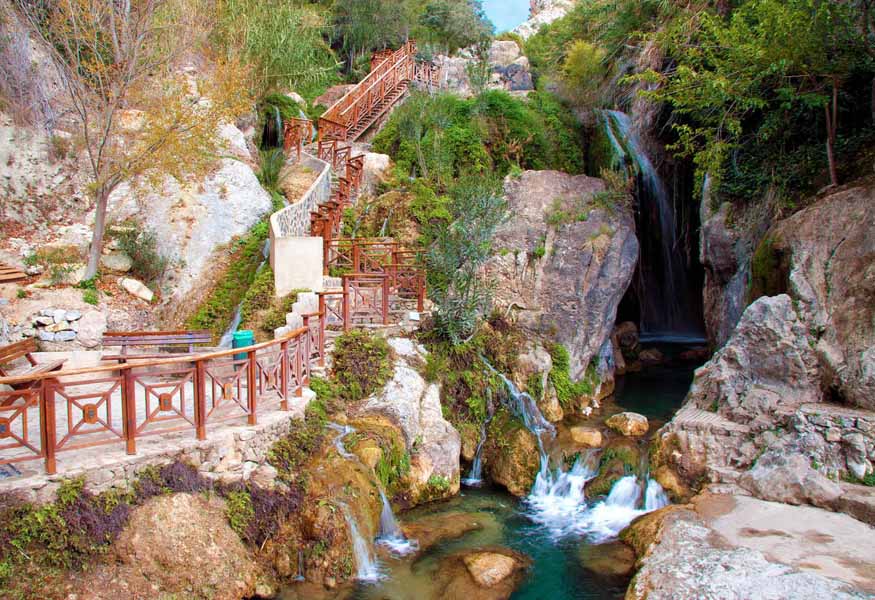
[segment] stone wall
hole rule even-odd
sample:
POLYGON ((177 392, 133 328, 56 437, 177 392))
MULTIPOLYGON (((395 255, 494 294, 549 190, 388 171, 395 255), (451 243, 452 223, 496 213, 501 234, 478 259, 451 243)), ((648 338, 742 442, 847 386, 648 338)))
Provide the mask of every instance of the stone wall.
POLYGON ((295 237, 308 236, 310 232, 310 213, 320 204, 327 202, 331 195, 331 169, 329 164, 312 156, 304 154, 301 160, 301 164, 318 172, 319 174, 314 182, 298 201, 275 213, 271 217, 271 238, 295 237))
POLYGON ((259 424, 255 426, 217 425, 208 429, 207 440, 198 441, 193 430, 137 439, 137 455, 126 455, 123 443, 62 453, 58 453, 58 474, 45 475, 41 461, 34 461, 17 464, 26 476, 0 481, 0 491, 20 494, 27 500, 39 502, 52 501, 62 481, 72 478, 84 477, 88 489, 96 493, 111 489, 127 490, 137 479, 137 474, 147 467, 164 465, 178 460, 194 465, 203 476, 227 483, 253 480, 263 487, 271 487, 276 477, 276 470, 266 463, 267 455, 273 443, 288 433, 293 420, 302 418, 306 405, 313 396, 312 392, 305 390, 305 398, 293 403, 292 410, 285 412, 277 410, 258 415, 259 424))

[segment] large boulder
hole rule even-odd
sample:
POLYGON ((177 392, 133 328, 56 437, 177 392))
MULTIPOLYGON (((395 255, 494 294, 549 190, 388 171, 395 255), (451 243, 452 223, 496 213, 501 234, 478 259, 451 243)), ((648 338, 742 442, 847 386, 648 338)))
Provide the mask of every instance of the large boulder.
POLYGON ((489 427, 487 440, 483 449, 483 467, 490 480, 504 487, 512 494, 519 497, 526 496, 531 490, 540 466, 540 458, 538 441, 534 434, 525 427, 520 420, 515 418, 505 409, 496 413, 489 427))
POLYGON ((511 218, 496 234, 493 244, 499 253, 485 266, 485 274, 496 282, 495 303, 502 308, 513 309, 511 314, 521 326, 532 334, 548 336, 563 344, 570 352, 570 375, 579 380, 605 347, 612 359, 610 338, 618 306, 632 278, 638 254, 638 243, 631 214, 621 206, 606 208, 593 202, 594 196, 605 189, 601 180, 585 176, 575 176, 553 171, 527 171, 518 178, 509 177, 504 185, 511 218), (548 224, 548 217, 559 210, 575 216, 559 226, 548 224))
POLYGON ((804 323, 799 319, 790 297, 786 295, 761 298, 748 307, 733 335, 724 347, 705 365, 697 371, 686 402, 706 411, 716 407, 716 412, 734 422, 765 429, 773 427, 778 413, 786 413, 805 403, 817 402, 821 396, 818 378, 817 361, 804 323))
POLYGON ((201 181, 183 184, 172 178, 166 178, 162 190, 150 193, 142 200, 126 185, 120 186, 110 197, 109 220, 114 223, 136 218, 155 231, 158 252, 169 260, 171 271, 167 278, 172 290, 170 298, 174 304, 192 304, 192 293, 208 268, 214 253, 219 247, 248 232, 272 207, 272 198, 261 186, 251 168, 243 162, 226 158, 221 160, 218 169, 201 181))
POLYGON ((105 599, 161 597, 209 598, 231 600, 251 596, 255 593, 259 567, 236 533, 230 528, 225 512, 224 502, 216 496, 210 498, 188 494, 174 494, 155 497, 133 511, 128 523, 112 547, 114 560, 100 565, 90 578, 78 578, 73 585, 80 597, 105 599))
POLYGON ((629 412, 623 412, 611 416, 606 421, 606 425, 610 428, 624 436, 631 437, 645 436, 649 429, 649 423, 646 417, 637 413, 629 412))
POLYGON ((798 303, 800 315, 806 326, 814 335, 825 388, 832 388, 840 399, 849 404, 875 410, 875 271, 875 184, 869 183, 832 194, 781 222, 768 233, 768 247, 763 248, 764 258, 789 257, 788 292, 798 303))
POLYGON ((461 436, 443 416, 440 401, 440 389, 438 385, 426 383, 416 367, 425 363, 426 350, 420 345, 407 338, 395 338, 388 341, 396 357, 393 377, 380 392, 364 401, 356 410, 354 416, 361 417, 376 415, 387 419, 401 430, 408 452, 412 451, 410 476, 412 497, 434 492, 429 482, 441 477, 449 484, 444 493, 451 495, 458 491, 460 483, 460 468, 461 436))
MULTIPOLYGON (((534 84, 529 59, 524 56, 520 47, 515 41, 494 41, 486 52, 486 65, 489 72, 485 88, 508 91, 514 94, 525 95, 534 89, 534 84)), ((456 56, 438 55, 434 62, 440 67, 443 79, 443 86, 464 97, 471 97, 475 93, 470 78, 470 70, 479 60, 470 49, 464 49, 456 56)))
POLYGON ((773 449, 758 459, 756 465, 741 477, 739 484, 757 497, 766 500, 791 504, 801 504, 806 503, 825 508, 833 508, 843 491, 840 486, 812 468, 810 459, 798 454, 788 454, 773 449))

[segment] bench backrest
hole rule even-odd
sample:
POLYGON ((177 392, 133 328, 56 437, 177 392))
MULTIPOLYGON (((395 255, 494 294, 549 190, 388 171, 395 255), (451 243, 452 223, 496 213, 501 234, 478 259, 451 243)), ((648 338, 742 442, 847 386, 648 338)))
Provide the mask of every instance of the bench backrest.
POLYGON ((129 347, 181 346, 187 346, 190 352, 194 350, 195 344, 208 344, 212 342, 212 333, 208 331, 137 331, 133 332, 105 332, 102 340, 103 346, 111 346, 120 347, 123 355, 129 347))
POLYGON ((22 357, 27 358, 29 362, 34 363, 33 359, 29 355, 38 350, 35 338, 29 338, 4 346, 0 347, 0 365, 10 363, 22 357))

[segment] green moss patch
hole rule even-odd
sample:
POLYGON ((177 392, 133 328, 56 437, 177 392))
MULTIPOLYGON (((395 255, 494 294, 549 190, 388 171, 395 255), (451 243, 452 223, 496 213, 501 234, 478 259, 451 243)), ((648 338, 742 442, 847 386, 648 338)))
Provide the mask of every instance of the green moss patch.
POLYGON ((553 362, 553 366, 549 375, 549 379, 557 393, 557 397, 561 405, 566 408, 571 407, 576 400, 593 395, 599 385, 599 378, 595 366, 590 363, 581 381, 574 382, 570 375, 570 356, 568 350, 562 345, 557 343, 550 345, 549 350, 553 362))
POLYGON ((393 366, 392 353, 387 341, 364 330, 353 330, 337 338, 334 349, 331 376, 337 387, 336 393, 339 398, 347 402, 355 402, 363 399, 380 390, 393 375, 393 366))
POLYGON ((781 239, 776 235, 767 235, 759 244, 751 259, 751 278, 749 290, 749 303, 763 296, 773 296, 786 293, 788 289, 789 271, 790 267, 788 254, 781 247, 781 239))

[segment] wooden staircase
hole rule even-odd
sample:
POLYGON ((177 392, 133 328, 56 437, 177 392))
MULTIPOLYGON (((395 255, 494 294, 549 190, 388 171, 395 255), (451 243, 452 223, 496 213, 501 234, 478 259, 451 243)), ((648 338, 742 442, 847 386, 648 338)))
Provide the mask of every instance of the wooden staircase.
POLYGON ((412 39, 395 51, 379 51, 372 57, 370 73, 341 99, 327 110, 318 121, 319 140, 334 140, 351 143, 357 140, 405 97, 412 82, 417 82, 425 85, 432 89, 440 85, 440 71, 434 64, 416 59, 417 50, 416 44, 412 39))

